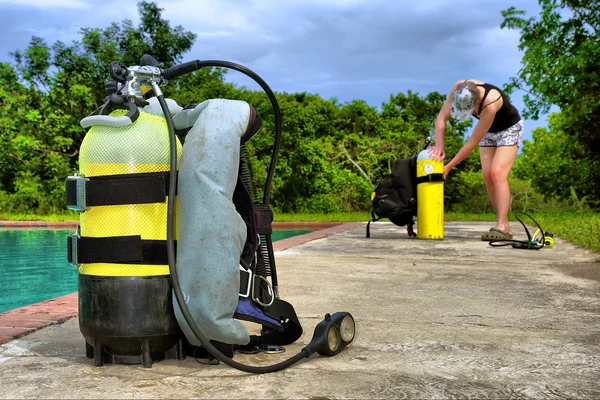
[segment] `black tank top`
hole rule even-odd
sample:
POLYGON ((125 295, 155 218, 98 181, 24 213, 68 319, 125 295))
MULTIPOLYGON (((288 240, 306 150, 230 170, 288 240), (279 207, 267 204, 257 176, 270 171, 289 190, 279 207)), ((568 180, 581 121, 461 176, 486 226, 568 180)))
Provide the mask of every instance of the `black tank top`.
MULTIPOLYGON (((480 114, 483 108, 484 101, 491 89, 495 89, 500 93, 503 103, 501 108, 497 111, 492 124, 488 131, 488 132, 493 133, 499 132, 505 130, 519 122, 521 118, 518 111, 510 102, 502 90, 492 84, 485 83, 476 85, 483 87, 485 91, 479 106, 478 115, 480 114)), ((475 118, 479 119, 479 116, 473 115, 475 118)))

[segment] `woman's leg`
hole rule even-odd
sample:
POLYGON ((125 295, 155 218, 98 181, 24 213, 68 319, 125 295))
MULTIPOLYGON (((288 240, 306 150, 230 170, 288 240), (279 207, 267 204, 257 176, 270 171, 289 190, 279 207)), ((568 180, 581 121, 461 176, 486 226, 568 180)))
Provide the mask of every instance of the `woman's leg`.
POLYGON ((482 169, 482 173, 488 196, 493 208, 494 212, 496 212, 495 197, 494 183, 491 176, 492 164, 493 159, 496 151, 496 147, 488 146, 490 147, 480 147, 480 158, 482 169))
POLYGON ((508 176, 514 164, 518 150, 518 145, 512 146, 503 146, 496 148, 495 152, 492 159, 490 171, 490 178, 492 183, 494 200, 492 202, 494 206, 497 217, 496 227, 506 232, 510 232, 510 228, 508 219, 508 215, 511 199, 511 195, 508 180, 508 176))

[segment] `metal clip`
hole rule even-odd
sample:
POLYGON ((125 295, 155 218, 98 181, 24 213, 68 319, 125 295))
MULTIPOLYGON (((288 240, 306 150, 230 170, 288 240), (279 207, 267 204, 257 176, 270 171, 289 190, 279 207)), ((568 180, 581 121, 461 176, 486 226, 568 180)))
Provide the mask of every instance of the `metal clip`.
POLYGON ((285 348, 281 346, 275 345, 263 344, 261 344, 256 346, 259 351, 269 354, 274 354, 283 353, 285 352, 285 348))
POLYGON ((79 268, 78 255, 78 240, 81 236, 80 235, 80 227, 78 227, 76 231, 67 237, 67 260, 69 264, 76 268, 79 268))
POLYGON ((238 296, 246 298, 250 297, 250 293, 253 288, 253 274, 251 269, 244 269, 240 264, 239 266, 239 270, 248 274, 247 286, 245 289, 245 293, 241 293, 241 290, 238 296))
POLYGON ((90 208, 86 203, 86 184, 89 180, 89 178, 85 178, 83 174, 76 173, 73 175, 67 177, 65 182, 66 190, 66 197, 68 209, 75 211, 79 213, 86 211, 90 208))
POLYGON ((254 295, 254 290, 255 282, 257 277, 263 280, 267 285, 269 293, 271 297, 271 299, 269 303, 262 303, 259 299, 258 297, 252 297, 254 301, 255 301, 259 304, 264 307, 268 307, 272 305, 274 301, 275 297, 272 285, 271 284, 266 278, 260 275, 254 275, 255 280, 254 278, 252 281, 252 292, 254 295))

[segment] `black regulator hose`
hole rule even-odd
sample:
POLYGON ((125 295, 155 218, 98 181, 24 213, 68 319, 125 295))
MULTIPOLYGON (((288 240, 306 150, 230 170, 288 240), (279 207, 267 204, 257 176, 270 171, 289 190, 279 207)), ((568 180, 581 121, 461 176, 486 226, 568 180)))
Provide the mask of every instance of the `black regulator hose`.
MULTIPOLYGON (((177 181, 177 149, 176 136, 174 124, 162 91, 155 84, 154 88, 159 102, 165 116, 169 131, 170 141, 170 181, 168 197, 167 232, 167 252, 171 278, 176 299, 185 320, 196 337, 207 351, 220 361, 232 367, 245 372, 257 374, 272 373, 286 368, 309 356, 310 352, 304 348, 296 355, 280 363, 263 367, 245 365, 235 361, 221 353, 203 334, 198 327, 190 313, 184 300, 179 283, 176 265, 174 239, 174 210, 177 181)), ((172 79, 183 74, 192 72, 203 67, 214 66, 220 66, 235 69, 248 75, 256 80, 266 92, 274 106, 276 123, 276 130, 280 135, 281 119, 276 99, 267 84, 257 74, 242 66, 224 61, 195 61, 166 69, 162 74, 167 78, 172 79)), ((270 166, 274 169, 276 152, 270 166)), ((265 189, 265 199, 268 199, 269 192, 265 189)), ((279 139, 276 134, 276 146, 279 147, 279 139)))
POLYGON ((520 222, 526 232, 528 239, 527 241, 519 240, 504 239, 500 240, 491 240, 488 244, 493 247, 513 246, 513 248, 524 249, 538 250, 544 247, 546 240, 545 234, 543 230, 537 221, 530 215, 524 212, 515 212, 514 215, 516 219, 520 222), (522 214, 528 216, 535 224, 540 231, 542 236, 541 243, 537 243, 531 235, 525 224, 523 222, 518 216, 518 214, 522 214))

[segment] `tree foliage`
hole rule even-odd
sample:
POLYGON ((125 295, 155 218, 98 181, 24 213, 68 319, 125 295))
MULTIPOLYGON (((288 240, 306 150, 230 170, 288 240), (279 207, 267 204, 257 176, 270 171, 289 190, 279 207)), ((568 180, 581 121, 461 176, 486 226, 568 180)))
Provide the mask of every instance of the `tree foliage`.
MULTIPOLYGON (((2 64, 0 70, 0 145, 5 151, 4 160, 0 162, 0 206, 13 211, 58 212, 64 209, 64 178, 77 170, 78 150, 85 133, 79 125, 80 120, 103 103, 105 96, 104 87, 110 62, 119 61, 125 65, 137 65, 143 53, 150 53, 165 67, 179 63, 193 44, 195 35, 179 26, 173 28, 162 17, 160 8, 155 3, 139 2, 140 24, 136 27, 129 19, 102 29, 81 29, 81 40, 68 45, 59 41, 49 46, 42 38, 33 36, 27 49, 13 52, 15 65, 2 64)), ((444 99, 443 94, 431 93, 424 97, 410 92, 393 95, 379 110, 358 99, 344 105, 309 93, 276 93, 283 117, 283 136, 272 188, 271 203, 278 210, 327 212, 368 209, 374 183, 389 173, 394 160, 416 154, 423 146, 444 99)), ((260 193, 271 159, 274 134, 274 119, 270 102, 262 91, 250 91, 224 82, 225 69, 214 68, 201 70, 178 79, 165 87, 165 94, 182 105, 193 104, 212 98, 242 99, 253 105, 263 120, 263 130, 248 145, 260 193)), ((468 122, 448 126, 448 146, 456 151, 461 147, 468 122)))
POLYGON ((533 182, 540 192, 551 197, 587 202, 593 202, 593 197, 598 190, 598 182, 597 178, 600 167, 600 161, 590 158, 586 147, 565 133, 566 119, 563 112, 549 115, 549 128, 536 128, 533 132, 533 141, 525 141, 523 152, 515 167, 515 175, 521 179, 533 182))
MULTIPOLYGON (((14 64, 0 64, 0 147, 5 155, 0 160, 0 207, 3 211, 49 213, 64 212, 64 179, 78 169, 79 148, 86 133, 78 122, 101 105, 105 98, 104 84, 108 78, 108 67, 111 61, 119 61, 125 65, 137 65, 144 53, 152 54, 164 68, 185 61, 184 56, 195 42, 195 35, 180 26, 173 27, 162 16, 162 10, 154 3, 142 1, 138 5, 140 21, 136 27, 130 20, 113 23, 108 28, 81 29, 81 40, 66 44, 59 41, 50 45, 42 38, 33 36, 27 49, 14 51, 14 64)), ((275 209, 285 212, 327 212, 369 210, 370 195, 376 182, 389 174, 394 160, 418 154, 432 130, 435 120, 446 96, 434 91, 423 96, 410 91, 393 94, 378 108, 358 99, 344 104, 309 93, 276 93, 283 119, 283 135, 270 200, 275 209)), ((263 130, 249 142, 248 147, 260 194, 271 161, 274 133, 274 118, 271 105, 265 93, 237 87, 224 81, 227 70, 219 68, 206 68, 171 81, 164 89, 165 94, 182 105, 195 104, 211 98, 241 99, 254 106, 263 121, 263 130)), ((445 185, 450 207, 486 212, 490 206, 483 191, 478 154, 476 150, 453 171, 445 185)), ((525 163, 537 158, 537 154, 548 150, 545 138, 571 128, 564 116, 560 123, 536 134, 541 142, 527 145, 523 156, 525 163)), ((464 137, 472 122, 450 119, 446 129, 446 150, 448 154, 456 153, 464 143, 464 137)), ((531 199, 528 181, 537 182, 538 176, 523 168, 519 185, 526 199, 531 199)), ((587 177, 572 181, 577 192, 583 194, 591 187, 587 181, 594 173, 590 167, 587 177)), ((577 153, 583 148, 564 144, 559 151, 577 153)), ((558 194, 555 186, 549 185, 547 193, 558 194)))
MULTIPOLYGON (((553 104, 562 111, 550 124, 550 131, 539 131, 536 137, 545 144, 531 145, 523 151, 530 160, 539 155, 538 150, 542 147, 546 148, 545 159, 549 157, 559 165, 568 164, 571 168, 578 164, 597 165, 600 160, 600 2, 596 0, 539 0, 542 10, 539 16, 527 18, 525 12, 512 7, 503 11, 504 21, 501 27, 520 31, 521 36, 519 48, 524 51, 522 70, 506 87, 509 92, 519 89, 526 90, 524 100, 526 107, 524 116, 536 119, 542 114, 548 113, 553 104), (558 140, 553 143, 545 139, 550 135, 558 140), (571 141, 567 146, 565 140, 571 141)), ((586 172, 585 182, 573 186, 581 195, 588 196, 593 200, 600 200, 600 169, 586 172)), ((563 194, 571 191, 556 189, 564 182, 561 174, 534 180, 533 184, 545 194, 563 194)))
POLYGON ((127 65, 137 65, 144 52, 151 52, 159 61, 168 65, 179 61, 191 47, 196 36, 179 26, 171 28, 168 22, 161 17, 161 10, 156 4, 143 1, 138 4, 141 22, 136 29, 130 20, 125 20, 119 25, 115 23, 105 29, 95 29, 85 28, 81 30, 82 40, 68 45, 59 40, 50 47, 43 38, 33 36, 27 49, 12 53, 16 65, 0 64, 0 144, 6 155, 0 165, 0 206, 8 210, 35 211, 40 213, 64 211, 64 178, 77 169, 78 150, 85 133, 79 125, 79 121, 102 104, 105 96, 104 85, 108 77, 107 68, 111 61, 121 61, 127 65))

